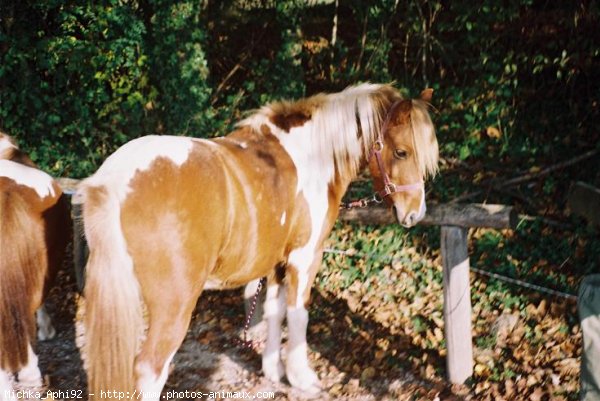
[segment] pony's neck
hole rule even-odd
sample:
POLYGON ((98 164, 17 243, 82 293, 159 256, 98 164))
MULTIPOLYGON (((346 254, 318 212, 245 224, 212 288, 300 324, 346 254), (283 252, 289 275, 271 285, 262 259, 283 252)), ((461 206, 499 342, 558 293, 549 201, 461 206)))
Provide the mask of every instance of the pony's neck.
POLYGON ((329 193, 340 199, 350 183, 365 166, 368 154, 378 134, 388 109, 400 96, 390 85, 360 84, 335 94, 319 95, 293 103, 287 102, 277 102, 264 107, 255 114, 240 122, 239 126, 250 126, 258 133, 269 132, 276 136, 295 164, 298 171, 298 191, 307 186, 315 189, 330 186, 329 193))

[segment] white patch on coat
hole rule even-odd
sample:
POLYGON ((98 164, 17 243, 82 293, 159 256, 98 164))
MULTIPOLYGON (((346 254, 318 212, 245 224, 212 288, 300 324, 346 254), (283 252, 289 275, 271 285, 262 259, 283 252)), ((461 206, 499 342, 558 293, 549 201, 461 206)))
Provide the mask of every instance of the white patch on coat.
POLYGON ((327 190, 329 182, 319 182, 317 177, 314 177, 312 181, 308 181, 303 187, 301 192, 306 200, 311 227, 310 237, 305 245, 291 251, 288 257, 288 263, 297 269, 298 276, 297 297, 294 305, 299 306, 304 304, 304 294, 307 290, 308 284, 309 271, 311 267, 316 261, 314 260, 321 235, 327 212, 329 208, 327 190))
POLYGON ((18 184, 34 189, 40 198, 43 198, 49 195, 53 197, 55 196, 55 191, 53 185, 53 180, 51 176, 40 170, 18 163, 8 160, 0 160, 0 177, 5 177, 13 180, 18 184))
POLYGON ((147 170, 155 160, 161 157, 167 158, 176 165, 180 166, 187 161, 194 142, 193 138, 169 136, 145 136, 126 143, 110 156, 106 160, 94 175, 84 181, 84 185, 91 186, 100 186, 104 185, 115 190, 121 202, 125 199, 130 189, 129 184, 132 179, 138 172, 147 170))
POLYGON ((157 401, 160 399, 161 393, 167 379, 170 364, 176 352, 173 352, 166 360, 159 375, 157 376, 151 366, 144 363, 139 365, 136 369, 138 377, 137 388, 140 392, 142 401, 157 401))
POLYGON ((284 211, 281 217, 280 221, 280 225, 284 225, 286 221, 286 212, 284 211))

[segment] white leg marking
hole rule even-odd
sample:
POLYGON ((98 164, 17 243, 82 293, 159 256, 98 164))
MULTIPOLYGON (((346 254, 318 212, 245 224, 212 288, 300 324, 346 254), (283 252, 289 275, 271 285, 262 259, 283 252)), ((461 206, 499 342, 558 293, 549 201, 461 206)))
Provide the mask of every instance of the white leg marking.
POLYGON ((310 290, 309 285, 309 274, 311 266, 321 262, 314 257, 321 254, 317 252, 318 243, 322 230, 328 206, 326 191, 319 192, 316 188, 314 191, 306 191, 312 196, 307 196, 311 220, 311 235, 308 242, 304 247, 293 250, 288 257, 288 263, 296 269, 297 276, 296 300, 289 300, 296 306, 287 308, 287 317, 289 334, 288 349, 288 355, 286 365, 286 372, 288 380, 292 385, 312 395, 318 394, 322 389, 317 375, 310 367, 307 353, 306 332, 308 324, 308 313, 304 307, 304 299, 306 292, 310 290))
POLYGON ((298 307, 288 307, 287 311, 288 329, 288 349, 286 365, 286 372, 288 380, 293 386, 301 389, 310 394, 316 394, 321 391, 321 387, 319 379, 315 372, 310 368, 307 356, 308 348, 306 340, 306 333, 308 322, 308 311, 302 306, 298 307))
POLYGON ((141 393, 143 401, 159 401, 161 393, 167 379, 169 370, 169 366, 176 352, 173 352, 166 360, 159 376, 157 376, 152 368, 146 364, 142 364, 137 367, 138 379, 137 388, 141 393))
POLYGON ((277 284, 268 285, 266 299, 264 306, 264 317, 267 323, 267 337, 262 358, 262 366, 265 377, 274 382, 279 382, 284 375, 284 369, 280 353, 282 326, 283 320, 285 316, 285 304, 286 296, 285 287, 277 284))
POLYGON ((56 331, 51 322, 50 316, 48 314, 43 303, 36 312, 36 318, 38 329, 37 334, 38 340, 42 341, 54 338, 56 331))
POLYGON ((1 369, 0 370, 0 401, 15 401, 16 399, 9 375, 8 373, 1 369))
POLYGON ((38 366, 38 359, 31 346, 32 345, 28 345, 28 361, 26 366, 19 371, 17 376, 19 384, 23 387, 34 389, 35 388, 41 388, 43 383, 41 373, 38 366))

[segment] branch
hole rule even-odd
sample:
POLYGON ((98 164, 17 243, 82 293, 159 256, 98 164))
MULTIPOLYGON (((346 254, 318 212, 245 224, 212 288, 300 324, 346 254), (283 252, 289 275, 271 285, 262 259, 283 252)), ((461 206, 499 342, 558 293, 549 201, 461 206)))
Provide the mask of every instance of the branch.
MULTIPOLYGON (((507 180, 499 183, 495 184, 493 179, 485 183, 490 187, 490 190, 497 190, 531 181, 549 174, 557 170, 563 169, 588 159, 596 155, 600 152, 600 149, 593 149, 573 158, 558 163, 533 173, 527 173, 507 180)), ((477 196, 484 192, 484 190, 478 190, 462 195, 449 202, 451 203, 457 203, 477 196)))

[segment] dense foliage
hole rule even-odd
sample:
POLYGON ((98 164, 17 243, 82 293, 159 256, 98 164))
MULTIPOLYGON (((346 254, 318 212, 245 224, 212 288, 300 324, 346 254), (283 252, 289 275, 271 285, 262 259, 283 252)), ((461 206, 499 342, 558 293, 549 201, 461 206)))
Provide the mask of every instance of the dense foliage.
POLYGON ((96 3, 54 0, 42 2, 2 2, 0 13, 0 128, 18 137, 39 164, 57 174, 81 176, 91 173, 114 148, 132 138, 148 133, 202 136, 224 134, 243 112, 276 98, 296 98, 322 90, 337 90, 361 80, 393 81, 413 94, 428 85, 436 89, 435 104, 440 112, 437 121, 445 158, 502 161, 525 168, 544 158, 555 160, 598 142, 597 124, 600 111, 600 45, 596 28, 600 22, 598 5, 594 0, 552 3, 531 0, 515 3, 487 0, 474 7, 471 2, 377 0, 373 2, 293 1, 179 1, 167 0, 111 1, 96 3))

